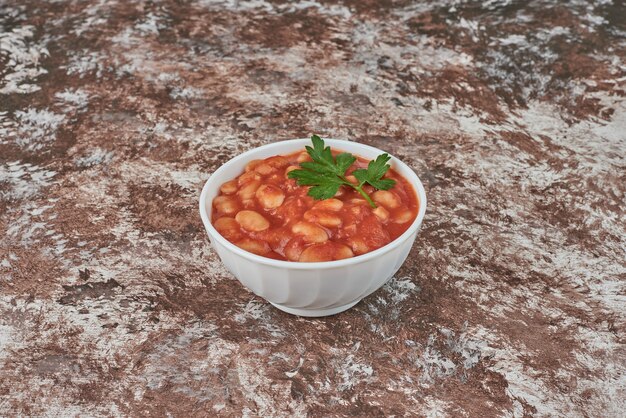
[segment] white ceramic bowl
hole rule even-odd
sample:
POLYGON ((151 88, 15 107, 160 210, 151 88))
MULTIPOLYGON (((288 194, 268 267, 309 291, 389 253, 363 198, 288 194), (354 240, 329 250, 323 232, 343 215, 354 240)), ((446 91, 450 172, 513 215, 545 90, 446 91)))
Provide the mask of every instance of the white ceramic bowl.
MULTIPOLYGON (((241 283, 257 295, 267 300, 279 309, 292 314, 311 317, 332 315, 348 309, 379 288, 393 276, 407 258, 425 215, 426 205, 425 190, 418 176, 406 165, 392 156, 390 163, 395 170, 412 184, 418 196, 419 210, 416 219, 402 235, 385 246, 371 252, 348 259, 325 262, 294 262, 271 259, 253 254, 238 247, 221 236, 211 223, 212 200, 216 197, 222 184, 241 174, 249 161, 277 155, 289 154, 299 150, 310 144, 310 139, 296 139, 265 145, 246 152, 230 160, 213 173, 204 186, 200 198, 200 213, 210 241, 224 264, 241 283)), ((352 153, 373 160, 384 151, 355 142, 330 139, 323 139, 331 148, 352 153)))

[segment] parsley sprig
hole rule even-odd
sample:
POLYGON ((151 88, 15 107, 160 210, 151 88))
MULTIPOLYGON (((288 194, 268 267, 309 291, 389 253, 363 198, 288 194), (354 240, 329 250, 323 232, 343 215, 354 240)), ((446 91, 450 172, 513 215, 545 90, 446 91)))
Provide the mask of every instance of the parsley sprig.
POLYGON ((348 169, 357 159, 351 153, 341 153, 333 157, 330 147, 326 147, 324 142, 317 134, 311 137, 313 147, 306 146, 307 152, 313 161, 300 163, 301 169, 292 170, 288 173, 288 177, 296 180, 300 186, 312 186, 307 193, 315 199, 320 200, 331 198, 336 194, 340 187, 344 185, 354 188, 369 203, 372 208, 376 208, 376 204, 363 189, 364 184, 368 184, 379 190, 388 190, 396 184, 395 180, 382 178, 391 166, 387 162, 392 158, 386 153, 380 155, 374 160, 369 162, 367 169, 356 169, 352 173, 359 183, 355 184, 347 179, 345 174, 348 169))

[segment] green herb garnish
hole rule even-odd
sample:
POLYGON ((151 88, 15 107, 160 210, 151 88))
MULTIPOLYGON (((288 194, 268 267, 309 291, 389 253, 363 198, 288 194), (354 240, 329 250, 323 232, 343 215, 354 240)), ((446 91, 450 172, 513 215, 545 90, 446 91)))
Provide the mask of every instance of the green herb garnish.
POLYGON ((295 179, 300 186, 312 186, 307 194, 317 200, 329 199, 334 196, 342 185, 350 186, 363 196, 372 208, 376 208, 376 204, 363 189, 364 184, 368 184, 379 190, 388 190, 396 184, 395 180, 382 178, 391 166, 387 163, 391 158, 387 153, 381 154, 374 160, 369 162, 367 169, 357 169, 352 174, 357 179, 358 184, 351 183, 345 176, 347 169, 357 160, 351 153, 341 153, 333 157, 330 147, 326 147, 324 142, 317 134, 311 137, 313 147, 306 146, 307 152, 313 161, 300 163, 301 169, 291 170, 287 177, 295 179))

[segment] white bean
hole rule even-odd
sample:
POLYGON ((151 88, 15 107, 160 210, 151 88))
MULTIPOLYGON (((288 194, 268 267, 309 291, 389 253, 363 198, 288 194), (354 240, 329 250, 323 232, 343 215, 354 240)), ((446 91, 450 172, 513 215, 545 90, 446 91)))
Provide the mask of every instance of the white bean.
POLYGON ((261 183, 259 180, 252 180, 244 185, 237 193, 239 197, 243 200, 247 200, 253 198, 258 188, 260 187, 261 183))
POLYGON ((238 223, 234 218, 228 217, 221 217, 216 220, 213 225, 218 232, 223 236, 229 240, 238 239, 241 235, 240 227, 238 223))
POLYGON ((218 212, 225 214, 233 214, 240 208, 237 202, 234 198, 230 196, 221 195, 214 198, 213 203, 218 212))
POLYGON ((341 217, 331 212, 312 209, 305 212, 303 216, 306 221, 311 222, 317 223, 323 226, 331 228, 340 226, 342 223, 341 217))
POLYGON ((347 246, 342 244, 336 244, 335 254, 334 255, 334 259, 337 260, 349 258, 353 257, 354 255, 353 251, 347 246))
POLYGON ((363 254, 368 252, 369 248, 365 242, 360 238, 353 238, 349 240, 352 250, 355 254, 363 254))
POLYGON ((412 211, 408 209, 402 209, 394 214, 391 220, 395 223, 404 223, 408 222, 412 220, 414 216, 412 211))
POLYGON ((262 185, 257 189, 255 194, 257 199, 262 206, 266 209, 273 209, 281 206, 285 199, 285 195, 280 188, 272 185, 262 185))
POLYGON ((332 249, 324 244, 316 244, 308 247, 300 254, 299 261, 302 262, 315 262, 332 261, 333 259, 332 249))
POLYGON ((328 199, 326 199, 319 202, 314 205, 313 209, 327 210, 336 211, 340 211, 344 204, 341 200, 332 198, 328 199))
POLYGON ((256 159, 258 160, 253 160, 246 164, 245 171, 248 172, 249 172, 255 169, 255 167, 262 163, 263 161, 264 160, 256 159))
POLYGON ((310 157, 307 152, 303 152, 299 154, 297 158, 297 162, 299 163, 307 161, 311 161, 310 157))
POLYGON ((268 175, 275 171, 275 168, 270 165, 266 163, 262 163, 258 165, 253 169, 257 172, 262 175, 268 175))
POLYGON ((377 208, 372 211, 377 218, 382 222, 386 222, 389 218, 389 211, 388 211, 382 206, 378 206, 377 208))
POLYGON ((220 191, 225 194, 229 195, 233 194, 237 191, 238 187, 237 181, 233 180, 232 180, 225 183, 220 187, 220 191))
POLYGON ((301 235, 304 240, 310 243, 317 243, 324 242, 328 240, 328 235, 325 230, 318 226, 314 224, 307 222, 298 222, 292 226, 292 232, 295 234, 301 235))
POLYGON ((340 197, 344 195, 345 194, 345 190, 343 186, 338 189, 339 190, 335 193, 334 197, 340 197))
POLYGON ((353 175, 347 175, 346 178, 349 182, 354 184, 358 184, 359 182, 355 176, 353 175))
POLYGON ((353 257, 355 255, 348 246, 342 244, 327 242, 328 243, 315 244, 308 247, 300 254, 299 261, 304 262, 317 262, 337 260, 353 257))
POLYGON ((257 212, 249 210, 241 210, 235 217, 236 221, 246 230, 255 232, 262 231, 268 229, 270 225, 269 221, 257 212))
POLYGON ((281 156, 275 156, 268 158, 264 161, 271 166, 277 168, 282 168, 288 165, 289 161, 285 157, 281 156))
POLYGON ((286 258, 291 261, 298 261, 301 254, 303 250, 303 244, 304 244, 302 239, 298 237, 293 238, 285 245, 284 252, 286 258))
POLYGON ((393 209, 397 208, 401 205, 401 201, 399 197, 394 193, 390 191, 384 190, 379 190, 373 193, 372 197, 375 202, 380 204, 384 206, 388 209, 393 209))
POLYGON ((251 181, 258 181, 262 178, 261 177, 258 173, 254 171, 250 171, 243 174, 237 179, 238 185, 240 186, 251 181))
POLYGON ((350 203, 354 205, 368 205, 369 207, 369 204, 365 199, 361 198, 353 198, 349 200, 349 204, 350 203))
POLYGON ((245 250, 258 255, 264 255, 270 252, 272 250, 266 242, 246 237, 236 242, 235 245, 245 250))

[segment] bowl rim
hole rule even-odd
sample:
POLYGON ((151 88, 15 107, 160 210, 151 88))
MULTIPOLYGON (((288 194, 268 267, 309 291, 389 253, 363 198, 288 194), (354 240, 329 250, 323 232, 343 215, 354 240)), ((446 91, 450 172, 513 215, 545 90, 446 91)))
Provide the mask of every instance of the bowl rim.
MULTIPOLYGON (((250 149, 234 157, 222 165, 211 174, 205 183, 200 194, 199 205, 200 214, 207 233, 230 251, 253 262, 275 267, 304 270, 316 270, 341 267, 358 264, 383 255, 398 247, 419 229, 425 216, 427 201, 425 189, 420 179, 412 169, 398 158, 388 152, 391 164, 405 168, 408 174, 401 173, 416 190, 419 206, 418 213, 414 221, 404 233, 386 245, 368 253, 345 259, 320 262, 305 262, 278 260, 254 254, 240 248, 223 237, 212 225, 205 203, 209 188, 219 173, 227 167, 239 163, 255 159, 254 155, 261 150, 269 150, 274 148, 278 151, 275 155, 281 155, 280 149, 286 146, 300 144, 306 145, 310 142, 310 138, 299 138, 274 142, 250 149)), ((328 146, 341 150, 341 143, 348 143, 375 153, 383 153, 387 152, 375 147, 354 141, 328 138, 323 138, 328 146)))

